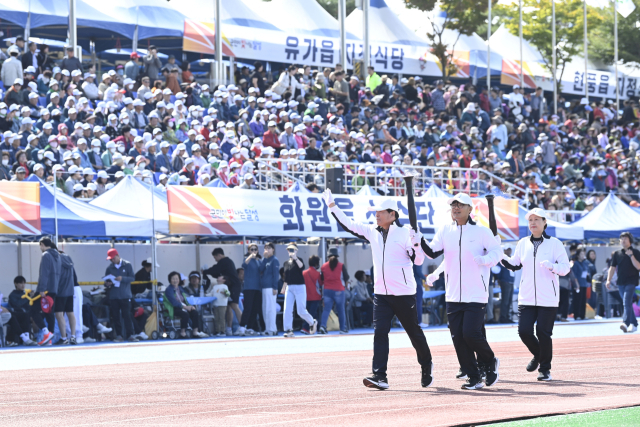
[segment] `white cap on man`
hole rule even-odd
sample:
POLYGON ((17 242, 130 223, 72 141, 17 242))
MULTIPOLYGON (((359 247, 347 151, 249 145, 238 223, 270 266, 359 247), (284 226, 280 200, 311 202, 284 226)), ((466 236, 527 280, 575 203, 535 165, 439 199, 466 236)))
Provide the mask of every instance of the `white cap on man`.
POLYGON ((383 200, 378 202, 373 206, 371 206, 367 209, 370 211, 384 211, 389 210, 389 209, 394 211, 399 212, 399 209, 396 201, 392 199, 385 199, 383 200))
POLYGON ((459 193, 455 195, 455 196, 448 199, 447 202, 450 205, 456 201, 462 204, 467 204, 465 205, 473 206, 473 203, 471 198, 468 194, 464 193, 459 193))

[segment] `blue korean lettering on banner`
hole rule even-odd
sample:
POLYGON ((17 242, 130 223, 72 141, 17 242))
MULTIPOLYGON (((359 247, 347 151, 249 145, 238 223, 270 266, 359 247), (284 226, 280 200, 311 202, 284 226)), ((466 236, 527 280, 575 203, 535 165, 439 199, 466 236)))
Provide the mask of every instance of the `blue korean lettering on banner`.
POLYGON ((333 41, 329 40, 322 40, 321 45, 322 47, 320 51, 320 62, 326 64, 333 64, 334 60, 333 41))
POLYGON ((288 36, 286 40, 286 45, 285 52, 287 55, 287 60, 297 60, 297 57, 300 52, 298 48, 299 44, 299 41, 297 37, 293 36, 288 36))
POLYGON ((591 93, 595 93, 596 91, 596 74, 594 73, 587 73, 587 78, 588 92, 591 93))
POLYGON ((311 61, 314 62, 316 61, 316 56, 318 49, 316 46, 316 40, 314 39, 303 39, 304 43, 308 45, 308 48, 302 59, 307 60, 311 55, 311 61))
MULTIPOLYGON (((347 217, 353 218, 353 211, 354 205, 352 201, 348 198, 335 198, 334 201, 337 207, 343 211, 347 217)), ((339 224, 337 224, 338 229, 339 233, 345 231, 343 227, 339 224)))
MULTIPOLYGON (((425 227, 424 221, 428 221, 429 225, 433 225, 433 216, 435 212, 430 202, 427 203, 423 201, 415 201, 416 209, 416 217, 419 229, 424 234, 431 234, 435 231, 433 227, 425 227)), ((409 215, 408 208, 404 206, 402 202, 398 201, 398 206, 401 213, 407 216, 406 218, 400 218, 399 221, 402 226, 409 225, 409 221, 408 216, 409 215)))
POLYGON ((307 200, 310 209, 305 212, 312 217, 312 231, 317 232, 331 232, 331 225, 330 220, 328 214, 328 208, 326 204, 319 198, 313 197, 309 197, 307 200), (326 225, 319 225, 324 224, 326 225))
POLYGON ((281 215, 288 221, 283 226, 283 230, 287 231, 292 230, 304 231, 304 225, 302 216, 302 212, 300 200, 298 196, 292 197, 285 195, 284 197, 280 197, 279 200, 281 202, 280 211, 281 215), (295 218, 297 222, 292 221, 295 218))
POLYGON ((404 49, 402 48, 395 48, 395 47, 391 49, 391 68, 394 70, 403 70, 404 66, 404 49))
MULTIPOLYGON (((373 223, 376 221, 375 218, 375 211, 367 211, 366 216, 366 221, 367 221, 372 224, 373 223)), ((373 207, 375 205, 374 201, 370 199, 369 202, 369 206, 373 207)))

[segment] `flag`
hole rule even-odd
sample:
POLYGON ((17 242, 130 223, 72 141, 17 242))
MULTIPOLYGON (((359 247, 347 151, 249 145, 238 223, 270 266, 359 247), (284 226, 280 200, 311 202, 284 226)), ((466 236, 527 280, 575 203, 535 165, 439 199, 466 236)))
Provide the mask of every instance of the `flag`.
POLYGON ((617 11, 625 18, 626 18, 636 9, 635 5, 632 0, 617 0, 617 11))

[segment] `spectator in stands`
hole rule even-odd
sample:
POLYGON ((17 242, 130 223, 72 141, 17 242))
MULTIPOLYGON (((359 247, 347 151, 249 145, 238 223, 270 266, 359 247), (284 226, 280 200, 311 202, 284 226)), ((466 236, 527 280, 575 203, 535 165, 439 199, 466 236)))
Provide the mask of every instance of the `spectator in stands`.
POLYGON ((259 269, 260 275, 260 285, 262 293, 262 313, 265 324, 265 335, 272 336, 277 335, 276 316, 276 301, 278 290, 278 283, 280 279, 280 273, 279 275, 280 265, 279 261, 275 256, 275 246, 271 243, 266 243, 264 247, 263 256, 259 269))
MULTIPOLYGON (((4 84, 5 88, 10 85, 14 85, 14 84, 18 78, 21 82, 23 78, 23 67, 21 62, 18 58, 20 51, 16 45, 12 45, 6 50, 10 57, 2 63, 2 69, 0 73, 1 80, 4 84)), ((6 98, 7 93, 5 96, 5 103, 10 106, 12 104, 6 98)))
POLYGON ((143 60, 146 74, 150 79, 156 80, 159 74, 162 67, 161 62, 159 58, 157 49, 155 45, 151 45, 148 50, 148 54, 144 56, 143 60))
POLYGON ((105 272, 105 284, 109 289, 109 301, 111 320, 115 334, 114 342, 123 342, 122 331, 123 333, 123 326, 120 320, 121 316, 124 323, 124 327, 125 335, 130 342, 139 342, 138 338, 134 336, 131 314, 131 282, 135 280, 135 277, 132 266, 129 262, 121 258, 117 250, 112 248, 107 251, 107 259, 110 263, 105 272))
POLYGON ((124 71, 124 75, 134 81, 138 81, 137 80, 139 76, 140 70, 139 56, 137 52, 132 52, 130 56, 130 60, 125 64, 124 71))
POLYGON ((65 48, 66 53, 66 57, 62 60, 61 65, 61 70, 66 70, 70 73, 75 70, 79 70, 82 71, 82 64, 74 54, 73 47, 69 46, 65 48))
POLYGON ((328 261, 322 265, 321 270, 322 277, 324 284, 324 308, 321 319, 319 332, 326 335, 327 321, 331 311, 335 304, 336 313, 339 319, 340 333, 348 333, 348 329, 345 314, 345 296, 346 284, 349 280, 349 276, 343 263, 340 263, 338 259, 338 252, 337 248, 330 248, 328 256, 328 261))
POLYGON ((283 287, 281 291, 285 296, 285 300, 283 314, 283 327, 285 331, 284 337, 294 337, 293 326, 293 315, 294 303, 297 308, 297 312, 300 317, 310 325, 310 334, 312 335, 316 333, 318 323, 309 313, 306 308, 306 288, 303 274, 304 264, 302 260, 297 256, 298 248, 296 244, 292 243, 287 246, 289 258, 283 265, 284 272, 283 287))
POLYGON ((226 332, 227 336, 234 335, 239 335, 239 331, 232 333, 232 326, 233 314, 235 313, 237 319, 242 319, 242 312, 239 307, 239 301, 241 290, 241 282, 238 276, 234 262, 230 258, 226 257, 222 248, 214 248, 212 255, 217 264, 202 271, 203 275, 209 275, 215 278, 225 276, 225 282, 230 292, 226 315, 226 332))
MULTIPOLYGON (((322 298, 322 288, 323 284, 320 269, 320 258, 315 255, 309 256, 309 268, 303 271, 303 275, 306 288, 306 297, 307 295, 306 306, 307 310, 316 321, 318 320, 319 309, 322 298)), ((305 334, 310 334, 310 325, 305 322, 302 328, 302 332, 305 334)))
POLYGON ((239 322, 240 326, 238 334, 242 336, 246 334, 253 336, 256 332, 255 326, 259 324, 258 316, 262 317, 261 315, 262 301, 262 291, 260 281, 260 267, 262 263, 257 244, 249 244, 248 251, 241 266, 244 270, 244 285, 243 292, 244 296, 242 317, 239 322))

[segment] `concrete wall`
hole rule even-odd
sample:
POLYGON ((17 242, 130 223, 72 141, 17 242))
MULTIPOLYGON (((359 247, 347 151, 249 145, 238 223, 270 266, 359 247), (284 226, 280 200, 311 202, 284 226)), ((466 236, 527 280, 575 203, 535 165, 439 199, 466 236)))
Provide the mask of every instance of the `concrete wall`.
MULTIPOLYGON (((199 267, 212 266, 214 262, 211 253, 214 247, 222 247, 227 255, 240 267, 244 257, 242 244, 200 244, 199 257, 197 253, 197 244, 157 244, 158 279, 162 282, 166 282, 168 274, 175 270, 186 275, 199 267)), ((106 253, 111 246, 107 243, 63 243, 59 247, 73 258, 79 281, 99 281, 103 275, 108 264, 106 253)), ((0 242, 0 291, 6 298, 13 289, 13 278, 19 274, 18 247, 17 242, 0 242)), ((370 247, 366 244, 353 244, 347 246, 341 245, 337 246, 341 262, 346 262, 347 268, 352 280, 356 271, 361 270, 368 272, 372 266, 370 247)), ((21 243, 22 263, 22 275, 29 281, 37 281, 41 253, 37 243, 21 243)), ((142 261, 151 257, 151 246, 147 244, 133 244, 119 243, 115 245, 122 257, 132 263, 135 271, 140 270, 142 261)), ((597 268, 600 272, 605 267, 605 261, 612 251, 620 249, 617 245, 608 247, 593 247, 597 255, 597 268)), ((299 245, 299 257, 308 265, 309 256, 318 254, 318 245, 299 245)), ((286 245, 276 245, 276 255, 282 264, 288 257, 286 245)), ((438 265, 442 259, 432 260, 426 259, 422 269, 426 274, 429 265, 438 265)), ((260 255, 263 250, 263 245, 259 245, 260 255)))

